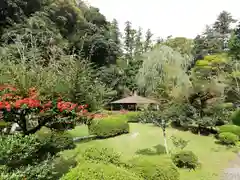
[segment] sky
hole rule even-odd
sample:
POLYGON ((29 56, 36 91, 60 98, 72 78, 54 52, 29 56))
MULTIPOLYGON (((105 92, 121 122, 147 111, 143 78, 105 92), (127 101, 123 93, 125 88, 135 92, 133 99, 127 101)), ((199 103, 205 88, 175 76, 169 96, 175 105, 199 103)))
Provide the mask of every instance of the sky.
POLYGON ((240 12, 239 8, 240 2, 239 0, 146 0, 86 0, 89 4, 96 7, 100 9, 100 12, 106 16, 107 20, 111 21, 114 18, 118 20, 119 24, 120 30, 123 31, 125 22, 128 21, 132 22, 133 27, 137 29, 140 25, 145 32, 149 28, 153 33, 155 38, 160 37, 165 38, 170 35, 174 37, 181 37, 194 38, 198 34, 204 31, 206 25, 213 24, 216 19, 218 15, 221 11, 225 10, 231 13, 234 18, 240 20, 240 12))

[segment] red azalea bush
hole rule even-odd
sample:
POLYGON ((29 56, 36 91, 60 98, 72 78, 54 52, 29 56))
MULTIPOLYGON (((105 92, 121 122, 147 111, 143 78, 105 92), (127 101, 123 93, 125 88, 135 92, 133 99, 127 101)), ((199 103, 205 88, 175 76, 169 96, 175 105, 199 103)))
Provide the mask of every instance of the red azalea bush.
POLYGON ((43 126, 47 126, 53 128, 59 128, 58 124, 75 124, 76 120, 80 120, 87 112, 87 105, 80 105, 69 102, 64 101, 60 98, 52 100, 53 101, 43 102, 38 99, 39 94, 36 88, 30 88, 28 93, 28 97, 19 96, 16 88, 9 86, 0 86, 0 109, 3 113, 3 121, 8 122, 17 123, 21 128, 24 134, 29 134, 34 133, 38 130, 43 126), (35 126, 29 129, 29 124, 35 124, 35 126), (33 115, 31 119, 27 119, 29 115, 33 115))

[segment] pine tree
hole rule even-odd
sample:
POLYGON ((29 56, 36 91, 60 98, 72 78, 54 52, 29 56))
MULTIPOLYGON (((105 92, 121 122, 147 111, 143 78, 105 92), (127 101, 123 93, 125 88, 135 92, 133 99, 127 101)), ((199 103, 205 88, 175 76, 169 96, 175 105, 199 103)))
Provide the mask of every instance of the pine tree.
POLYGON ((146 33, 144 47, 144 52, 149 52, 147 51, 151 50, 152 44, 152 37, 153 35, 150 29, 148 29, 146 33))
POLYGON ((217 37, 221 42, 222 48, 224 51, 227 47, 227 44, 232 30, 230 26, 231 26, 231 24, 236 22, 235 18, 234 20, 231 14, 226 11, 222 11, 219 15, 216 21, 213 26, 213 30, 217 33, 217 37))
POLYGON ((135 41, 134 56, 135 57, 137 57, 142 54, 143 50, 142 35, 142 28, 139 27, 139 28, 136 35, 135 41))
POLYGON ((120 46, 121 43, 120 39, 121 37, 121 33, 120 32, 118 23, 116 19, 113 19, 113 20, 111 24, 111 37, 114 41, 116 44, 120 46))
POLYGON ((132 25, 131 22, 127 21, 125 24, 124 35, 124 43, 125 57, 127 61, 127 64, 129 64, 129 60, 132 60, 133 58, 134 42, 135 37, 136 33, 136 30, 132 29, 132 25))

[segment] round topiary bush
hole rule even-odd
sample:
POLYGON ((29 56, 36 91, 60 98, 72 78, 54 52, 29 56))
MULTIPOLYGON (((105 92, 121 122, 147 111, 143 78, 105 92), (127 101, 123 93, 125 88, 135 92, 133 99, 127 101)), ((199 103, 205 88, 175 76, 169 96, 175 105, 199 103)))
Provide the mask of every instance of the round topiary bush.
POLYGON ((233 124, 239 126, 240 126, 240 110, 239 109, 237 110, 232 114, 231 119, 233 124))
POLYGON ((83 159, 88 161, 97 163, 100 162, 107 164, 109 164, 110 163, 115 165, 118 166, 124 165, 123 161, 121 161, 121 155, 113 150, 114 149, 108 148, 89 148, 85 150, 82 156, 83 159))
POLYGON ((76 167, 74 168, 63 177, 62 178, 61 180, 108 180, 144 180, 135 174, 123 168, 118 167, 111 164, 95 163, 93 163, 85 161, 86 162, 81 163, 76 167))
POLYGON ((127 121, 128 120, 126 120, 120 116, 111 116, 101 119, 93 119, 89 125, 88 126, 89 134, 94 135, 95 135, 99 138, 104 138, 111 137, 122 134, 129 133, 129 125, 127 121))
POLYGON ((181 151, 177 153, 172 155, 172 160, 177 167, 182 168, 196 169, 199 164, 198 159, 198 157, 191 151, 181 151))
POLYGON ((238 136, 239 138, 240 136, 240 127, 235 125, 222 125, 224 126, 220 126, 219 129, 219 134, 227 132, 230 132, 238 136))
POLYGON ((150 157, 140 156, 140 157, 132 159, 129 163, 129 168, 134 172, 144 179, 149 180, 178 180, 180 179, 180 175, 178 171, 176 166, 170 161, 166 159, 161 158, 154 156, 150 157))
POLYGON ((230 132, 222 132, 224 133, 220 133, 218 139, 219 137, 219 141, 223 144, 228 145, 234 145, 238 142, 239 138, 238 136, 230 132))

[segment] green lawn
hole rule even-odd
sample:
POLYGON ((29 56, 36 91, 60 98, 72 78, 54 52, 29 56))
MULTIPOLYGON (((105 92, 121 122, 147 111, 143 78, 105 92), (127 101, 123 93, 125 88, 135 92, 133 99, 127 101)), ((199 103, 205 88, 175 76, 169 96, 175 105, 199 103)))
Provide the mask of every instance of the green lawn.
MULTIPOLYGON (((207 136, 203 136, 195 135, 189 132, 184 132, 169 128, 167 131, 167 136, 175 135, 183 138, 186 140, 190 140, 190 142, 186 149, 191 150, 197 154, 201 163, 202 163, 202 167, 196 170, 197 171, 180 170, 181 176, 181 180, 219 180, 223 169, 229 167, 229 161, 235 158, 235 154, 232 150, 220 145, 216 144, 214 137, 207 136)), ((83 151, 89 147, 107 147, 114 148, 116 151, 121 153, 124 159, 128 160, 139 153, 146 155, 161 155, 157 152, 162 146, 163 142, 163 138, 161 129, 152 125, 140 124, 130 124, 131 132, 128 134, 103 140, 94 140, 89 142, 83 143, 78 144, 76 150, 75 148, 74 153, 79 153, 83 151), (133 134, 139 132, 138 136, 134 137, 133 134), (147 150, 149 147, 152 151, 147 150)), ((87 132, 87 127, 82 126, 77 128, 71 132, 75 136, 76 134, 81 135, 85 135, 87 132)), ((174 151, 174 147, 171 143, 171 140, 168 140, 168 143, 170 150, 174 151)), ((66 151, 64 155, 73 154, 73 151, 66 151)))

